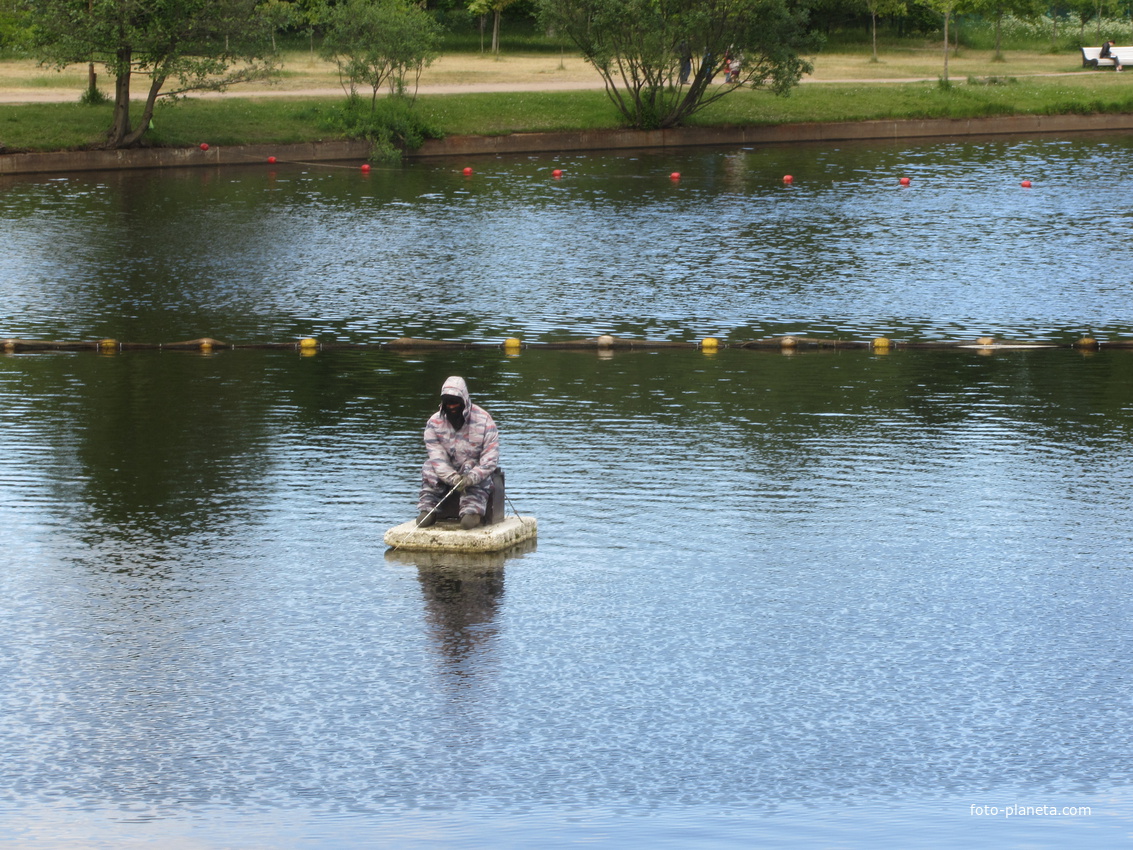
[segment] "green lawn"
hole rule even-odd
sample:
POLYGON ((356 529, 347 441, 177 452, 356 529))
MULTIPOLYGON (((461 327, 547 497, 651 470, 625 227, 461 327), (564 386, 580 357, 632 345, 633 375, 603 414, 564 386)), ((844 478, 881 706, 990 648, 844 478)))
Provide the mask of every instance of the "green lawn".
MULTIPOLYGON (((960 118, 1016 114, 1077 114, 1133 112, 1133 75, 1085 71, 1059 76, 1033 76, 956 79, 950 88, 934 82, 900 83, 872 82, 803 84, 785 98, 762 91, 739 90, 694 117, 695 125, 751 125, 912 118, 960 118)), ((223 98, 192 99, 158 107, 147 142, 163 146, 193 146, 203 141, 223 145, 267 143, 278 144, 342 138, 342 97, 251 97, 232 95, 223 98)), ((619 117, 602 90, 581 91, 432 94, 419 97, 417 109, 425 124, 444 135, 496 134, 619 128, 619 117)), ((111 120, 111 106, 84 106, 74 102, 28 105, 0 105, 0 151, 80 149, 97 145, 111 120)))

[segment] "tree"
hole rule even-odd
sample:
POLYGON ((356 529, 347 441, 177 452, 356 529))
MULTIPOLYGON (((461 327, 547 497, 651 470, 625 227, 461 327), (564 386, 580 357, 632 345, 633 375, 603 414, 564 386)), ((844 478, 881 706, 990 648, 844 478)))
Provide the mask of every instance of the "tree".
POLYGON ((0 0, 0 50, 4 50, 16 45, 26 37, 26 15, 17 0, 0 0))
POLYGON ((33 23, 33 42, 41 62, 59 68, 92 62, 104 64, 115 80, 113 120, 105 141, 108 148, 132 147, 139 144, 149 128, 158 96, 173 98, 191 91, 222 90, 235 83, 270 76, 274 67, 267 54, 267 28, 255 8, 255 0, 27 0, 33 23), (141 116, 136 124, 131 124, 131 85, 134 75, 148 76, 149 85, 141 116), (171 80, 178 84, 174 91, 162 91, 171 80))
POLYGON ((632 127, 652 129, 679 126, 694 113, 734 91, 739 86, 766 87, 778 94, 787 94, 812 67, 799 53, 817 48, 817 37, 806 31, 806 11, 799 0, 540 0, 540 12, 548 27, 567 36, 602 76, 608 96, 632 127), (733 84, 711 85, 722 69, 723 58, 729 55, 740 63, 740 72, 733 84), (687 79, 681 68, 683 57, 696 71, 687 79))
POLYGON ((1005 15, 1012 15, 1023 20, 1035 20, 1040 17, 1042 11, 1039 5, 1039 0, 976 0, 973 6, 974 10, 986 16, 990 16, 994 22, 994 50, 993 61, 1000 62, 1004 61, 1002 49, 1002 23, 1005 15))
POLYGON ((406 0, 347 0, 328 11, 322 52, 325 58, 335 62, 339 70, 340 80, 349 97, 357 98, 359 84, 369 85, 371 92, 371 111, 373 111, 379 89, 386 84, 392 93, 404 93, 407 88, 407 77, 412 72, 415 89, 423 68, 432 62, 439 51, 441 28, 431 14, 406 0))
POLYGON ((297 23, 302 20, 302 12, 296 4, 283 0, 265 0, 258 7, 259 13, 265 18, 269 25, 272 51, 275 52, 277 48, 275 33, 289 29, 297 23))
MULTIPOLYGON (((500 25, 503 11, 518 0, 473 0, 469 5, 469 9, 473 14, 484 16, 489 12, 493 12, 493 21, 491 50, 494 55, 499 55, 499 41, 500 25)), ((481 38, 481 51, 483 46, 481 38)))
MULTIPOLYGON (((1085 28, 1088 23, 1098 17, 1098 9, 1095 0, 1068 0, 1067 5, 1074 16, 1077 17, 1079 24, 1079 41, 1085 45, 1085 28)), ((1097 25, 1100 31, 1100 19, 1097 25)))
POLYGON ((943 62, 943 73, 940 82, 945 86, 950 85, 949 76, 949 52, 950 48, 949 37, 950 24, 953 15, 964 0, 926 0, 926 4, 943 15, 943 43, 944 47, 943 62))
POLYGON ((904 15, 907 9, 905 0, 864 0, 871 19, 871 62, 875 63, 879 61, 877 49, 877 19, 879 15, 904 15))

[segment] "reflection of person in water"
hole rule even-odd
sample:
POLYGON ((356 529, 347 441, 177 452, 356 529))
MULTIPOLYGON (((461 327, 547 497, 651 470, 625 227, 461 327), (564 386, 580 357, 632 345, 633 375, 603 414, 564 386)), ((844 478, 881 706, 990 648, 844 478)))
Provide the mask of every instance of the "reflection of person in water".
POLYGON ((492 642, 497 630, 495 621, 504 590, 504 568, 460 566, 455 568, 433 567, 419 567, 418 576, 425 605, 426 619, 437 649, 447 665, 451 665, 452 672, 472 673, 482 654, 492 642))
POLYGON ((436 522, 438 505, 452 489, 459 493, 459 515, 462 528, 471 529, 479 525, 488 507, 488 499, 492 489, 492 473, 497 469, 499 457, 498 431, 493 419, 487 411, 471 402, 466 383, 463 378, 455 376, 447 379, 442 387, 440 408, 428 420, 424 434, 424 440, 428 455, 422 471, 422 483, 418 505, 417 527, 428 527, 436 522))
POLYGON ((464 677, 490 669, 492 645, 499 629, 496 622, 505 591, 505 564, 511 559, 535 551, 535 540, 528 540, 505 552, 463 552, 387 550, 385 560, 393 564, 415 565, 424 603, 425 621, 433 646, 442 662, 444 672, 464 677))

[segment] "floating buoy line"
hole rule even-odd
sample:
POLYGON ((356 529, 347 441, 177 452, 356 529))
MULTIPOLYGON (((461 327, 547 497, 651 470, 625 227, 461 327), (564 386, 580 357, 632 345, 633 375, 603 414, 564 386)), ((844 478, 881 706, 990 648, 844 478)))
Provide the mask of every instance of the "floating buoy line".
POLYGON ((382 342, 352 343, 325 341, 310 337, 288 342, 234 344, 208 337, 171 343, 126 342, 108 338, 84 341, 0 339, 0 352, 11 354, 42 351, 93 351, 104 354, 148 350, 191 351, 209 353, 225 350, 294 350, 306 355, 326 351, 349 350, 370 350, 402 352, 469 349, 501 349, 510 355, 524 350, 595 350, 601 352, 634 350, 697 349, 709 355, 724 348, 774 350, 791 353, 801 350, 864 349, 883 354, 898 349, 965 349, 981 351, 1072 348, 1078 350, 1133 349, 1133 339, 1100 341, 1090 336, 1084 336, 1070 343, 1002 340, 991 337, 981 337, 974 340, 932 341, 898 341, 883 337, 857 341, 786 335, 746 341, 726 342, 711 336, 697 341, 657 341, 602 335, 583 339, 545 342, 526 342, 513 336, 500 342, 467 342, 403 337, 382 342))

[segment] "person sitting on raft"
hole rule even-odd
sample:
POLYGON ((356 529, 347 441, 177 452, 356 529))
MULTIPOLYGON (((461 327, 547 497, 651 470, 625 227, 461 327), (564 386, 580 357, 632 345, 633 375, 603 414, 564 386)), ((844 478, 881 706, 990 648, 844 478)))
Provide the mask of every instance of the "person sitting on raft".
POLYGON ((459 514, 461 527, 468 530, 477 527, 487 510, 492 484, 492 473, 497 469, 499 458, 498 430, 490 414, 471 401, 465 380, 457 375, 449 378, 442 384, 440 409, 429 418, 424 433, 427 457, 422 470, 422 483, 418 505, 417 528, 428 527, 436 522, 438 504, 454 489, 459 495, 459 514))

